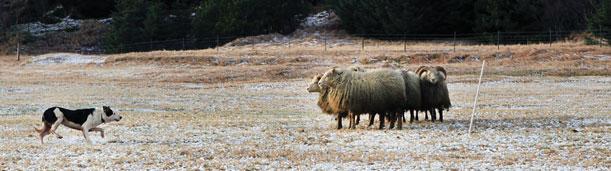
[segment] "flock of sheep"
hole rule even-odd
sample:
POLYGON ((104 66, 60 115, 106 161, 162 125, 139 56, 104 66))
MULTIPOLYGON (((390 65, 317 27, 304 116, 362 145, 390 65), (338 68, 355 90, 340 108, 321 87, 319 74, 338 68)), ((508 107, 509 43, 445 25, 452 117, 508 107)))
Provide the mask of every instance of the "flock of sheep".
POLYGON ((342 118, 349 118, 349 128, 354 129, 359 122, 361 114, 369 114, 369 126, 373 125, 376 113, 379 118, 379 128, 383 130, 386 120, 390 124, 389 128, 393 129, 397 123, 397 129, 402 129, 402 123, 405 122, 404 115, 406 111, 410 111, 410 123, 418 119, 418 112, 422 110, 425 114, 425 119, 428 120, 427 112, 429 113, 433 122, 437 120, 436 115, 436 109, 439 114, 439 121, 443 122, 443 110, 448 110, 451 104, 447 87, 446 80, 447 74, 444 68, 440 66, 421 66, 414 72, 402 69, 392 68, 382 68, 366 70, 357 66, 342 68, 334 67, 321 74, 315 75, 307 88, 308 92, 318 92, 319 95, 317 104, 325 114, 336 115, 337 125, 337 129, 342 129, 342 118))

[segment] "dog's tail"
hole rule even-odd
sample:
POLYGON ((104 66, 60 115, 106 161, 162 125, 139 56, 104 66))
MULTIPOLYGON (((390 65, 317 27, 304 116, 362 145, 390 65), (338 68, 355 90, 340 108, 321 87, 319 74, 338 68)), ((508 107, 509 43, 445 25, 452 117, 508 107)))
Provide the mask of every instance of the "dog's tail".
POLYGON ((42 133, 43 129, 41 128, 36 128, 36 126, 33 126, 34 130, 39 133, 42 133))
POLYGON ((39 133, 42 133, 43 132, 51 126, 46 123, 43 123, 42 128, 37 128, 37 127, 33 125, 34 130, 39 133))

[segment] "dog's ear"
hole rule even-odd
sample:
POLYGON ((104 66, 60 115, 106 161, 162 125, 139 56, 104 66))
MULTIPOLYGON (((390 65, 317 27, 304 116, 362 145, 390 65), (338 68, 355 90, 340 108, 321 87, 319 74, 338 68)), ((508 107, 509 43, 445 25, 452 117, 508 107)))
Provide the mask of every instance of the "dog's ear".
POLYGON ((109 106, 103 106, 103 112, 108 116, 110 116, 114 114, 114 113, 110 108, 109 106))
POLYGON ((103 106, 103 111, 106 113, 113 113, 113 112, 109 106, 103 106))

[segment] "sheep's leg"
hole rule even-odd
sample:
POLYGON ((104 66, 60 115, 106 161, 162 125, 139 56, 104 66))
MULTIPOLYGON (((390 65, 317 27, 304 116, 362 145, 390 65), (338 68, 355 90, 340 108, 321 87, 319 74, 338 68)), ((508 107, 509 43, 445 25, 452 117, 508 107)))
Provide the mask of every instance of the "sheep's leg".
POLYGON ((410 114, 410 122, 411 124, 414 120, 414 114, 413 110, 409 110, 410 114))
POLYGON ((338 114, 337 115, 337 119, 336 117, 337 123, 337 129, 342 129, 342 114, 340 113, 338 114))
POLYGON ((431 122, 435 122, 436 118, 436 113, 435 108, 431 108, 430 111, 431 118, 431 122))
POLYGON ((357 124, 358 124, 358 122, 357 118, 360 118, 360 115, 353 115, 354 121, 353 129, 355 129, 357 124))
POLYGON ((385 118, 385 114, 381 113, 379 113, 378 116, 379 116, 379 120, 380 124, 379 125, 379 129, 384 129, 385 118))
POLYGON ((397 121, 397 129, 400 130, 402 129, 402 122, 403 124, 402 120, 404 120, 404 112, 397 112, 397 118, 398 116, 397 121))
POLYGON ((350 129, 354 129, 356 128, 355 125, 356 127, 355 121, 356 117, 354 113, 351 112, 349 115, 350 117, 349 116, 350 120, 350 129))
POLYGON ((348 129, 352 129, 353 122, 354 122, 353 118, 353 114, 352 113, 348 113, 347 117, 349 120, 349 124, 348 129))
POLYGON ((371 127, 374 123, 375 113, 370 113, 369 116, 369 123, 368 127, 371 127))
POLYGON ((439 113, 439 121, 442 122, 443 122, 443 108, 440 108, 438 109, 439 113))
POLYGON ((352 125, 354 124, 354 118, 351 117, 354 117, 351 112, 349 115, 348 113, 348 129, 352 129, 352 125))
POLYGON ((394 113, 390 112, 392 113, 388 113, 388 121, 390 122, 388 128, 389 129, 391 129, 395 128, 395 121, 397 120, 397 116, 394 113))
POLYGON ((425 119, 425 120, 429 120, 429 116, 428 118, 429 115, 427 114, 431 112, 427 109, 427 110, 424 111, 425 119))
POLYGON ((412 110, 414 113, 415 117, 415 121, 416 121, 420 120, 418 118, 418 110, 412 110))
POLYGON ((355 125, 358 125, 360 121, 360 115, 356 115, 356 120, 355 125))

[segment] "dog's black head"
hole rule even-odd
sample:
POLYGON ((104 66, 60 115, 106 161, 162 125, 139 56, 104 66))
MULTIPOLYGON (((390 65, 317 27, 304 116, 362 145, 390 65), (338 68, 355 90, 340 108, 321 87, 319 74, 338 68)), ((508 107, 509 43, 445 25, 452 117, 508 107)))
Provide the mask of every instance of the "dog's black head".
POLYGON ((122 118, 122 116, 121 116, 116 113, 108 106, 103 106, 103 111, 108 118, 110 118, 110 120, 115 121, 120 121, 122 118))

